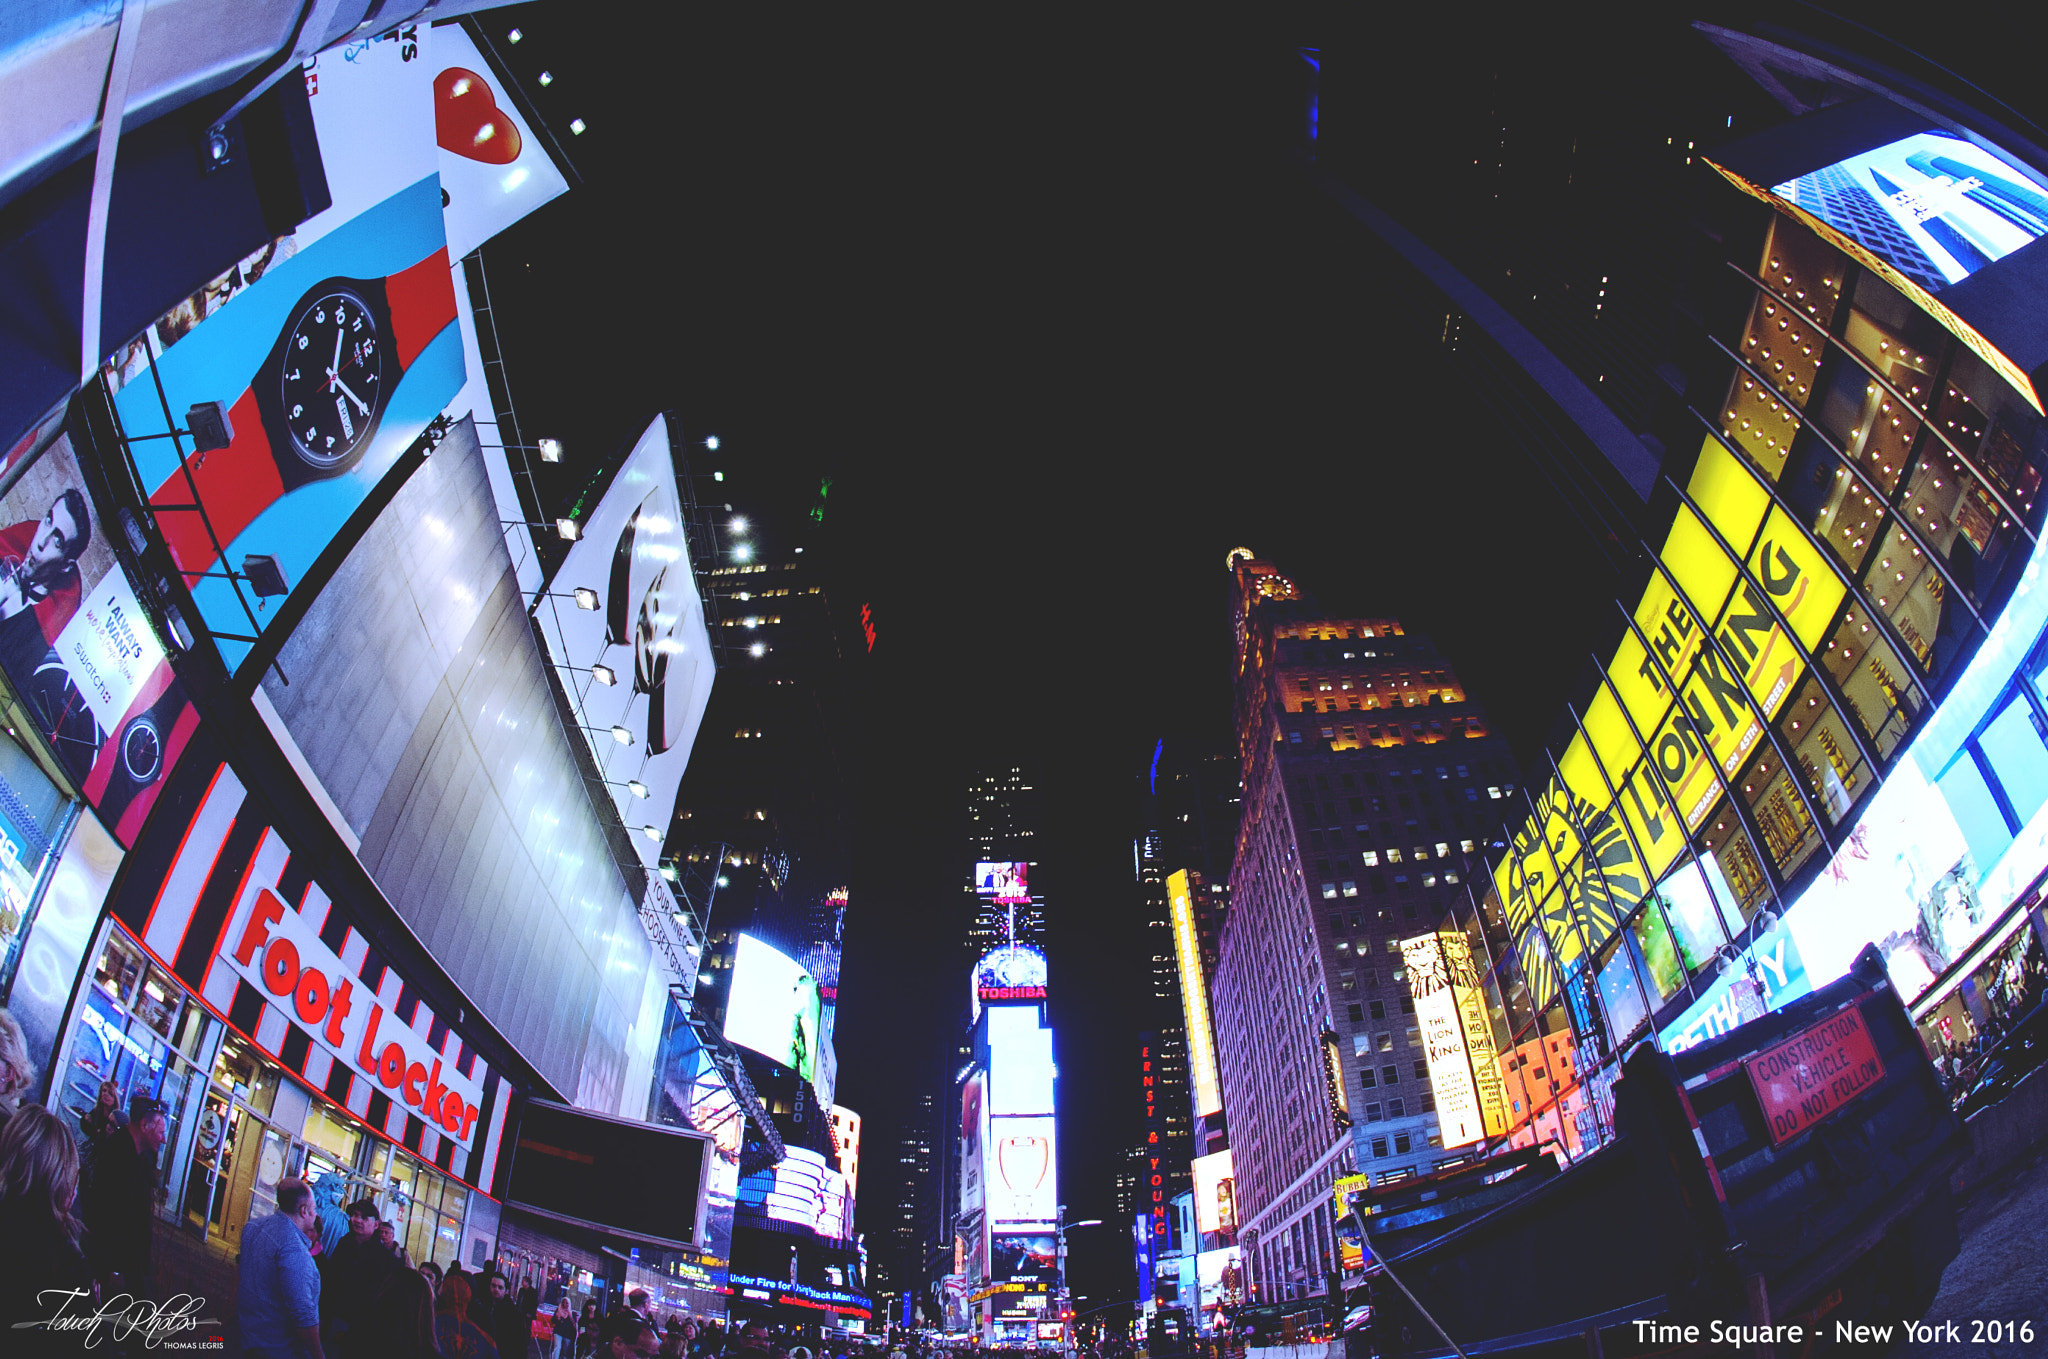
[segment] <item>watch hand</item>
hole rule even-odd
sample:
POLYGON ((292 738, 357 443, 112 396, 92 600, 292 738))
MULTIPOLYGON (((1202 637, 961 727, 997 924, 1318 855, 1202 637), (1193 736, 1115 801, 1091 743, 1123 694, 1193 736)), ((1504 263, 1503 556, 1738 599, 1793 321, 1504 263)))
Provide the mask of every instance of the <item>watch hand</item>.
POLYGON ((327 374, 331 380, 335 379, 340 366, 340 359, 345 335, 345 331, 338 326, 337 331, 333 358, 327 370, 327 374))
POLYGON ((370 413, 370 407, 345 384, 337 376, 334 380, 334 386, 349 397, 365 415, 370 413))

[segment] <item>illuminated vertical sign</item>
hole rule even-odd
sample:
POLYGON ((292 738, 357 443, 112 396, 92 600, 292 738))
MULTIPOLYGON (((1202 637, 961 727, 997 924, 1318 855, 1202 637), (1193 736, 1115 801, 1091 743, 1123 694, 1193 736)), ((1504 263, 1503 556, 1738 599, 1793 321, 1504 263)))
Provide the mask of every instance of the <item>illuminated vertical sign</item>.
MULTIPOLYGON (((1476 979, 1472 977, 1469 948, 1461 932, 1445 931, 1402 940, 1403 959, 1422 1037, 1443 1145, 1447 1148, 1475 1143, 1489 1135, 1488 1120, 1474 1075, 1460 990, 1477 997, 1476 979), (1453 943, 1462 968, 1455 966, 1451 956, 1453 943)), ((1502 1125, 1495 1133, 1505 1129, 1504 1111, 1496 1114, 1502 1125)), ((1482 1011, 1476 1016, 1483 1030, 1485 1017, 1482 1011)), ((1492 1083, 1499 1104, 1497 1074, 1492 1083)))
POLYGON ((1155 1036, 1148 1033, 1141 1044, 1140 1057, 1141 1092, 1143 1100, 1145 1135, 1143 1175, 1144 1204, 1156 1248, 1162 1248, 1170 1235, 1164 1159, 1164 1120, 1158 1104, 1155 1059, 1157 1048, 1155 1036))
POLYGON ((1209 1003, 1194 918, 1189 874, 1182 870, 1170 874, 1167 881, 1184 1009, 1197 1118, 1213 1115, 1223 1110, 1209 1003))
POLYGON ((1321 1037, 1327 1100, 1334 1129, 1340 1133, 1350 1128, 1353 1124, 1347 1091, 1343 1076, 1338 1035, 1332 1030, 1325 1029, 1321 1037))

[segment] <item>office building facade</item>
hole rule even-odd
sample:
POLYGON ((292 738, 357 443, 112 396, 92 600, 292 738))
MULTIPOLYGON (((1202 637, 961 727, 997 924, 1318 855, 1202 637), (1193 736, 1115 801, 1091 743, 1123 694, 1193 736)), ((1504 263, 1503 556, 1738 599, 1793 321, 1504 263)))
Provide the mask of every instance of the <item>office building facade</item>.
POLYGON ((1333 1265, 1332 1187, 1337 1178, 1361 1172, 1384 1180, 1428 1171, 1442 1158, 1419 1034, 1404 983, 1400 942, 1436 919, 1492 839, 1520 781, 1509 750, 1428 639, 1407 633, 1396 619, 1330 617, 1273 565, 1240 548, 1230 554, 1238 669, 1235 706, 1243 782, 1243 811, 1214 978, 1216 1051, 1234 1166, 1239 1231, 1253 1294, 1266 1301, 1320 1292, 1333 1265))

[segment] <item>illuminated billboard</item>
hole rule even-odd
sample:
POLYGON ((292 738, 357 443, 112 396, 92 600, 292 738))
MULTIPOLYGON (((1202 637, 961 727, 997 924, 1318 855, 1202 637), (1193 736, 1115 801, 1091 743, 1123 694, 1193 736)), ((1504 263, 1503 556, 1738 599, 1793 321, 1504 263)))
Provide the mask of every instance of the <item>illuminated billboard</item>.
POLYGON ((1021 904, 1031 900, 1027 880, 1029 864, 1024 862, 983 862, 976 865, 975 873, 976 891, 978 895, 992 897, 998 904, 1021 904))
POLYGON ((986 1170, 990 1222, 996 1225, 1050 1225, 1058 1221, 1055 1118, 1048 1116, 990 1118, 986 1170))
POLYGON ((1051 1027, 1041 1024, 1042 1007, 1037 1005, 991 1005, 986 1015, 989 1056, 988 1091, 989 1114, 994 1117, 1047 1114, 1055 1111, 1055 1071, 1051 1027))
POLYGON ((989 1247, 988 1189, 990 1130, 986 1107, 984 1073, 976 1072, 963 1084, 959 1136, 961 1175, 961 1209, 957 1235, 964 1241, 963 1271, 968 1281, 978 1285, 988 1279, 989 1247))
POLYGON ((432 29, 434 126, 450 256, 459 260, 528 213, 568 190, 567 181, 461 26, 449 25, 432 29))
POLYGON ((1234 1306, 1246 1301, 1242 1248, 1233 1244, 1222 1248, 1200 1252, 1197 1257, 1197 1285, 1199 1292, 1199 1306, 1206 1312, 1216 1308, 1234 1306))
MULTIPOLYGON (((1461 946, 1466 942, 1462 934, 1447 930, 1401 940, 1401 950, 1424 1047, 1436 1115, 1445 1149, 1481 1141, 1487 1134, 1454 989, 1450 965, 1444 950, 1445 937, 1454 937, 1461 946)), ((1465 957, 1466 985, 1476 993, 1478 984, 1465 957)))
POLYGON ((2048 189, 2024 170, 1969 141, 1943 132, 1918 133, 1797 176, 1771 188, 1776 197, 1803 210, 1835 233, 1857 241, 1930 292, 1938 292, 2048 233, 2048 189))
POLYGON ((1661 571, 1652 577, 1581 724, 1558 763, 1561 774, 1531 793, 1534 808, 1492 874, 1536 1007, 1547 1005, 1559 992, 1562 976, 1605 945, 1685 849, 1721 798, 1721 778, 1734 774, 1764 738, 1762 722, 1775 719, 1792 697, 1812 651, 1832 625, 1847 589, 1808 535, 1718 440, 1708 437, 1686 489, 1705 518, 1682 506, 1660 552, 1661 571), (1748 578, 1721 545, 1734 547, 1748 578))
POLYGON ((830 1239, 851 1239, 851 1204, 845 1176, 829 1164, 824 1155, 806 1148, 791 1146, 782 1160, 741 1180, 737 1196, 739 1205, 757 1211, 769 1220, 801 1228, 830 1239))
POLYGON ((690 558, 666 416, 652 420, 581 527, 581 538, 569 548, 548 595, 535 605, 535 615, 615 805, 644 863, 655 869, 688 756, 709 699, 715 671, 710 639, 690 558))
POLYGON ((1054 1233, 1031 1234, 1000 1233, 992 1236, 990 1282, 1025 1282, 1051 1284, 1056 1283, 1058 1271, 1057 1237, 1054 1233))
POLYGON ((752 1050, 792 1070, 804 1081, 814 1081, 818 1070, 822 1015, 817 983, 792 958, 748 935, 737 937, 723 1034, 729 1041, 752 1050))
POLYGON ((1195 921, 1189 874, 1184 869, 1168 875, 1167 886, 1187 1033, 1196 1117, 1205 1117, 1221 1112, 1222 1102, 1210 1008, 1195 921))
POLYGON ((257 637, 293 613, 284 606, 319 569, 349 521, 464 383, 465 363, 442 212, 429 63, 421 49, 435 31, 423 27, 326 53, 308 76, 309 102, 333 205, 160 321, 109 365, 109 384, 154 521, 230 671, 240 666, 257 637), (167 438, 167 419, 203 402, 227 407, 232 436, 227 446, 199 455, 187 440, 167 438), (163 393, 146 373, 152 352, 163 393))
POLYGON ((1233 1160, 1231 1150, 1225 1150, 1193 1158, 1191 1163, 1196 1229, 1205 1237, 1218 1235, 1234 1239, 1237 1226, 1233 1160))
POLYGON ((988 1002, 1041 999, 1047 995, 1048 968, 1045 953, 1034 946, 1011 944, 992 950, 980 959, 975 969, 974 982, 977 1000, 988 1002))
MULTIPOLYGON (((61 763, 122 844, 130 847, 197 724, 197 717, 117 559, 90 499, 69 438, 61 433, 17 478, 0 501, 0 665, 61 763)), ((17 834, 10 838, 25 845, 41 838, 17 834)))

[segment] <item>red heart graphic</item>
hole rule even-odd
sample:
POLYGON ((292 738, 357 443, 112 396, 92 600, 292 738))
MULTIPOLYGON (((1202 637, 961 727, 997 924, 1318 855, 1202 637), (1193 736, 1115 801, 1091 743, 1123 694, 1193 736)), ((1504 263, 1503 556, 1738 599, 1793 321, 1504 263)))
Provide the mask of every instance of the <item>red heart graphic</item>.
POLYGON ((448 67, 437 76, 434 85, 437 141, 440 147, 457 155, 489 164, 504 165, 517 160, 523 146, 520 132, 508 114, 498 108, 492 88, 482 76, 462 67, 448 67))

